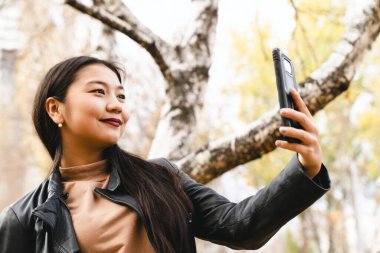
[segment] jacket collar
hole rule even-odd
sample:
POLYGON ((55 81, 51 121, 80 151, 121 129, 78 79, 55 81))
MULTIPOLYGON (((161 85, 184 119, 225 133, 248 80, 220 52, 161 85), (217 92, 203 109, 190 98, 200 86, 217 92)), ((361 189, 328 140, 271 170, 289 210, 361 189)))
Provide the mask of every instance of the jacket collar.
MULTIPOLYGON (((74 229, 71 222, 67 223, 67 215, 69 215, 66 210, 62 209, 63 200, 66 196, 64 195, 61 177, 58 167, 56 167, 49 176, 48 181, 48 196, 45 202, 36 207, 32 212, 36 216, 40 218, 47 223, 56 234, 54 238, 56 244, 65 249, 69 252, 79 252, 79 246, 75 234, 74 229)), ((120 177, 116 169, 111 169, 110 178, 108 184, 107 189, 112 192, 118 188, 120 184, 120 177)))
MULTIPOLYGON (((59 212, 59 207, 61 204, 60 202, 65 200, 66 196, 63 190, 62 182, 61 177, 58 166, 54 168, 48 179, 48 196, 45 202, 36 207, 33 211, 33 213, 38 214, 42 218, 49 223, 52 228, 54 228, 57 222, 57 218, 61 215, 59 212)), ((107 187, 107 191, 113 192, 119 187, 121 182, 119 174, 115 168, 111 168, 110 177, 107 187)))
POLYGON ((60 196, 63 194, 63 190, 61 176, 60 172, 58 167, 55 167, 53 171, 49 177, 48 182, 49 182, 48 187, 48 199, 55 196, 60 196))
POLYGON ((121 182, 119 173, 118 173, 117 169, 112 167, 111 170, 109 181, 107 187, 107 189, 113 192, 114 191, 119 187, 121 182))
POLYGON ((47 192, 48 190, 48 196, 46 200, 41 204, 34 208, 33 213, 42 219, 50 225, 53 230, 58 222, 57 218, 60 214, 60 198, 64 196, 61 180, 61 176, 59 172, 58 168, 54 168, 47 181, 48 185, 47 192))
MULTIPOLYGON (((53 171, 49 177, 48 182, 49 182, 48 189, 48 198, 55 197, 53 196, 58 197, 63 196, 64 192, 63 191, 61 175, 57 166, 53 171)), ((121 182, 119 174, 116 168, 111 168, 110 171, 110 176, 109 181, 107 187, 107 189, 113 192, 114 191, 120 186, 121 182)))
MULTIPOLYGON (((52 222, 53 228, 55 224, 53 217, 57 215, 56 211, 57 211, 56 205, 58 204, 60 198, 65 200, 65 194, 63 191, 62 181, 58 166, 54 168, 48 179, 48 196, 45 202, 38 206, 33 210, 36 212, 42 212, 51 216, 49 219, 52 222)), ((113 192, 120 186, 121 182, 119 174, 115 168, 111 168, 110 177, 107 187, 107 190, 113 192)))

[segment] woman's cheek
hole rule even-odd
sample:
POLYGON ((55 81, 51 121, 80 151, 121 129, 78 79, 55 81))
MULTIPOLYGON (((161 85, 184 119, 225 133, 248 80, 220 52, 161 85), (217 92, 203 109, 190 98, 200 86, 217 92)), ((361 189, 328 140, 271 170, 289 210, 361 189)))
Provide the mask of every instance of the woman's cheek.
POLYGON ((123 107, 122 115, 124 124, 125 126, 129 120, 130 116, 130 111, 125 107, 123 107))

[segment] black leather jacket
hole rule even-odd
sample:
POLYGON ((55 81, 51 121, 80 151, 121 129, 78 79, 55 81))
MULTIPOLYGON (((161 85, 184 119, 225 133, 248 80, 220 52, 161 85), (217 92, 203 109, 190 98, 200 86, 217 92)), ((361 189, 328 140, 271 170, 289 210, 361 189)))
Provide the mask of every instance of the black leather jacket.
MULTIPOLYGON (((326 168, 323 165, 320 172, 312 181, 305 175, 295 155, 281 173, 264 188, 255 195, 247 198, 237 204, 231 202, 211 189, 197 183, 181 171, 184 190, 192 201, 194 208, 194 213, 188 222, 188 230, 183 232, 189 236, 186 252, 196 253, 194 236, 236 249, 257 249, 263 245, 288 221, 308 207, 325 193, 331 185, 326 168)), ((78 253, 80 250, 72 223, 70 212, 65 203, 65 195, 62 190, 59 172, 55 170, 39 187, 10 206, 4 209, 0 216, 0 253, 49 253, 53 252, 78 253)), ((154 248, 155 245, 150 226, 146 222, 135 200, 120 187, 120 179, 118 173, 113 168, 107 189, 95 189, 97 193, 110 200, 119 204, 128 206, 136 211, 144 223, 149 238, 154 248)), ((156 163, 176 169, 175 165, 164 159, 156 159, 156 163)))

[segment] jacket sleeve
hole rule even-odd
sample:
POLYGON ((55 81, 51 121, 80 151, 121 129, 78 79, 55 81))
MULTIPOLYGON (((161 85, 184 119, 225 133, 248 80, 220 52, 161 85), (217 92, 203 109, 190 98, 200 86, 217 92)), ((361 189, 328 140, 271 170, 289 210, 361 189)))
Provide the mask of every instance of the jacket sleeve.
POLYGON ((313 180, 309 179, 304 172, 300 163, 295 155, 277 177, 274 178, 267 186, 263 188, 254 195, 245 199, 238 203, 233 203, 213 190, 203 185, 196 182, 183 172, 180 172, 183 180, 183 186, 185 191, 194 205, 193 224, 193 230, 196 237, 236 249, 257 249, 264 245, 281 227, 294 217, 303 211, 323 195, 330 187, 330 181, 326 167, 322 165, 320 172, 313 180))
POLYGON ((33 247, 31 247, 30 239, 28 239, 26 230, 22 225, 19 220, 17 216, 11 207, 6 207, 8 208, 4 209, 0 215, 0 253, 19 253, 24 252, 22 253, 34 252, 33 247))

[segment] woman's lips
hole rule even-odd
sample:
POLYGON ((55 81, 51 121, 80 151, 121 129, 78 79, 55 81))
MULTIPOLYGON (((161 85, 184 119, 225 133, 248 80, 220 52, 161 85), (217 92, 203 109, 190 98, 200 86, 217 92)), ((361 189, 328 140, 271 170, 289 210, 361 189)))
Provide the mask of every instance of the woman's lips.
POLYGON ((100 120, 100 121, 116 127, 118 127, 122 125, 122 121, 118 119, 114 118, 106 118, 108 119, 104 119, 100 120))

